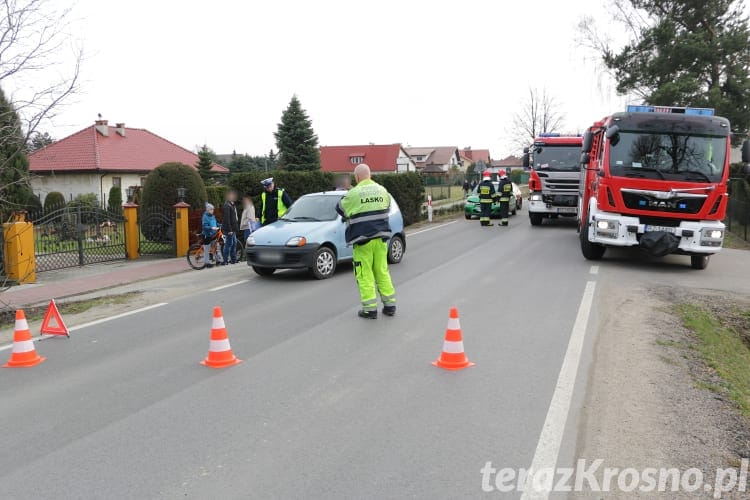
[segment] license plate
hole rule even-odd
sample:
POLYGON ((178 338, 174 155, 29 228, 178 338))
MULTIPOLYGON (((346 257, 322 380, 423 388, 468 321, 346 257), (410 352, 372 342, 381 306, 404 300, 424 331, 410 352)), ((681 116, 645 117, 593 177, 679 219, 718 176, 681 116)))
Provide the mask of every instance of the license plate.
POLYGON ((645 232, 665 232, 674 234, 676 232, 676 228, 672 227, 652 225, 646 225, 644 229, 645 232))
POLYGON ((283 259, 283 255, 279 252, 257 252, 257 260, 260 262, 272 264, 275 263, 280 263, 283 259))
POLYGON ((558 213, 575 213, 577 210, 577 208, 573 207, 558 207, 557 210, 558 213))

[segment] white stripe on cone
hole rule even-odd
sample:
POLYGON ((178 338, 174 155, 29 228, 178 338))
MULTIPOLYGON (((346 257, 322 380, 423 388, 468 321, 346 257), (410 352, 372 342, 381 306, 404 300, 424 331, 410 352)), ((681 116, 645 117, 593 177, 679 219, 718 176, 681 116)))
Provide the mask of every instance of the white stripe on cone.
POLYGON ((27 352, 34 351, 34 344, 32 340, 27 340, 23 341, 17 341, 13 343, 12 353, 23 353, 27 352))
POLYGON ((223 317, 218 317, 220 318, 213 318, 212 323, 212 328, 214 329, 218 329, 225 328, 225 325, 223 317))
POLYGON ((20 331, 29 330, 29 328, 28 323, 26 319, 22 319, 20 320, 16 320, 15 323, 15 329, 16 331, 20 331))
POLYGON ((464 353, 464 348, 462 341, 444 341, 443 352, 452 354, 459 353, 464 353))
POLYGON ((460 330, 460 323, 458 318, 449 318, 448 324, 447 327, 448 330, 460 330))
POLYGON ((228 339, 224 339, 220 340, 210 340, 209 351, 214 352, 223 352, 231 350, 230 343, 228 339))

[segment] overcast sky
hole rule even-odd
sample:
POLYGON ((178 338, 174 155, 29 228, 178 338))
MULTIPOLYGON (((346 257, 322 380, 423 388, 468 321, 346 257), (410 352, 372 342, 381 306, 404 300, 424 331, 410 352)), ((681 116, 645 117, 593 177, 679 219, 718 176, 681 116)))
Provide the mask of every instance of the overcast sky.
POLYGON ((427 1, 287 0, 256 1, 130 0, 78 0, 74 12, 77 34, 89 55, 83 66, 83 88, 48 130, 58 139, 93 123, 98 112, 110 121, 145 128, 190 149, 205 143, 219 153, 266 154, 274 145, 273 132, 291 96, 296 93, 309 114, 321 145, 336 145, 398 142, 413 146, 448 146, 489 148, 494 159, 515 152, 507 134, 512 116, 530 86, 546 88, 560 101, 567 130, 578 132, 596 119, 623 107, 625 100, 614 93, 613 86, 575 42, 576 24, 585 13, 608 19, 601 0, 507 2, 496 0, 427 1))

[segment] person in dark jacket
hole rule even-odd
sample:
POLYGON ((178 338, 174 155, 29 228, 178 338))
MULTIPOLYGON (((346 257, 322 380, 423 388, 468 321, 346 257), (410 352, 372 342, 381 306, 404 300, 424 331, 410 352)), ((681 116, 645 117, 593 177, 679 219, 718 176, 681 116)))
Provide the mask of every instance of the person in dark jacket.
POLYGON ((226 195, 225 202, 222 207, 222 231, 226 238, 223 250, 223 261, 222 265, 235 264, 238 262, 236 253, 237 241, 239 230, 239 222, 235 203, 237 199, 237 193, 233 190, 229 190, 226 195))
POLYGON ((260 181, 264 188, 261 198, 261 204, 259 217, 263 226, 273 223, 283 216, 292 204, 292 200, 288 193, 283 188, 277 188, 273 178, 270 178, 260 181))
POLYGON ((508 226, 509 207, 510 197, 513 191, 512 183, 507 176, 505 169, 498 172, 499 176, 499 180, 498 193, 501 222, 500 226, 508 226))
POLYGON ((491 174, 488 170, 483 173, 483 180, 478 186, 478 193, 480 201, 481 212, 480 217, 480 226, 492 226, 491 217, 492 205, 496 197, 496 192, 493 184, 491 180, 491 174))

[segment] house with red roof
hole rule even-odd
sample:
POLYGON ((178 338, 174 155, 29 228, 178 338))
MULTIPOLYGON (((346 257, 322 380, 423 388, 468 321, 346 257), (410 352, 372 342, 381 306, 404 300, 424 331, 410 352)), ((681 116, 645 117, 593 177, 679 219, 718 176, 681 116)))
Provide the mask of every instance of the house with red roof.
MULTIPOLYGON (((34 152, 29 155, 29 168, 32 175, 32 188, 42 201, 49 192, 56 191, 71 199, 81 194, 96 193, 100 202, 105 205, 111 186, 121 187, 124 200, 126 188, 143 185, 146 176, 159 165, 168 162, 180 162, 194 167, 198 161, 198 155, 145 129, 128 128, 122 123, 118 123, 113 127, 108 125, 108 120, 98 119, 95 124, 34 152)), ((218 173, 229 173, 225 167, 214 163, 212 170, 218 173)))
POLYGON ((501 160, 491 161, 491 169, 494 173, 502 169, 506 170, 508 173, 515 169, 523 169, 523 162, 522 158, 512 155, 511 155, 501 160))
POLYGON ((322 171, 337 173, 351 173, 358 164, 363 163, 367 164, 373 173, 390 173, 413 172, 417 170, 414 162, 400 144, 379 145, 371 144, 359 146, 324 146, 320 147, 321 167, 322 171))
POLYGON ((459 151, 457 147, 452 146, 450 147, 411 147, 405 148, 407 153, 412 157, 416 164, 418 171, 427 174, 440 175, 447 174, 455 167, 460 169, 462 166, 459 151))

